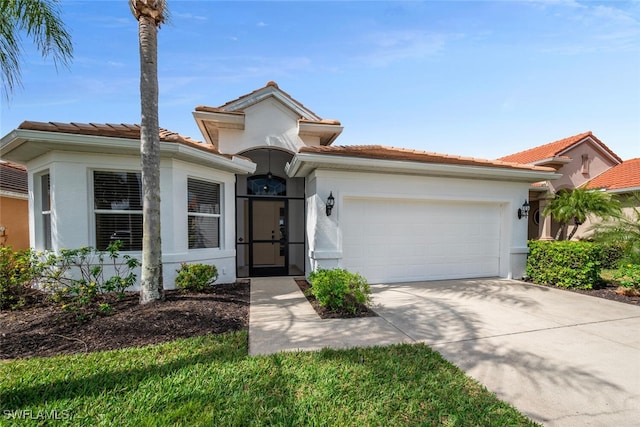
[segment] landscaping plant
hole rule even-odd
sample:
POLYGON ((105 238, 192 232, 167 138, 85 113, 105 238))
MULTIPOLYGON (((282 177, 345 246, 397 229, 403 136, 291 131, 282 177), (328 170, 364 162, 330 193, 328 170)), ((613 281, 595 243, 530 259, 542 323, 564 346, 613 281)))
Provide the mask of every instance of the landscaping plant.
POLYGON ((33 253, 30 249, 17 251, 13 251, 11 247, 0 247, 0 310, 8 308, 16 309, 25 303, 25 297, 29 289, 36 274, 33 263, 33 253))
POLYGON ((110 244, 105 251, 100 251, 91 247, 82 247, 78 249, 62 249, 59 254, 53 253, 40 254, 35 266, 38 276, 37 281, 44 289, 52 292, 52 299, 62 304, 62 308, 68 311, 77 312, 79 316, 92 315, 98 312, 104 313, 110 310, 103 304, 91 309, 99 294, 114 293, 119 297, 123 297, 126 289, 136 284, 137 277, 134 270, 141 265, 138 260, 128 255, 121 256, 119 252, 122 245, 122 241, 117 241, 110 244), (105 272, 106 267, 110 269, 109 273, 105 272))
POLYGON ((205 290, 213 284, 218 279, 218 273, 215 265, 199 264, 192 264, 182 263, 180 269, 176 270, 178 274, 175 280, 176 287, 181 290, 188 291, 200 292, 205 290))
POLYGON ((589 242, 561 241, 529 241, 530 252, 527 260, 526 273, 527 278, 533 282, 538 284, 553 285, 564 288, 591 289, 600 282, 600 277, 602 253, 601 246, 597 244, 589 242))
POLYGON ((369 283, 360 275, 356 273, 352 273, 344 269, 320 269, 313 272, 309 275, 309 281, 311 285, 311 292, 315 297, 320 305, 334 311, 344 309, 353 313, 357 312, 358 305, 362 304, 367 305, 371 300, 369 283))
POLYGON ((619 286, 618 292, 621 294, 631 296, 640 296, 640 264, 625 264, 620 266, 618 273, 614 275, 614 279, 618 282, 619 286))

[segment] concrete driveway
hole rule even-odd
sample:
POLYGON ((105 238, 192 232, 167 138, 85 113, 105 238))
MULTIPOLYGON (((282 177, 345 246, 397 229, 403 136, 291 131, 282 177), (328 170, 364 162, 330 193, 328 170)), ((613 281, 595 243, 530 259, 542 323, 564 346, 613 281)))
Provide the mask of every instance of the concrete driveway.
POLYGON ((426 343, 495 393, 535 420, 549 426, 640 426, 640 307, 514 281, 513 280, 464 280, 385 285, 373 285, 375 311, 412 341, 426 343))

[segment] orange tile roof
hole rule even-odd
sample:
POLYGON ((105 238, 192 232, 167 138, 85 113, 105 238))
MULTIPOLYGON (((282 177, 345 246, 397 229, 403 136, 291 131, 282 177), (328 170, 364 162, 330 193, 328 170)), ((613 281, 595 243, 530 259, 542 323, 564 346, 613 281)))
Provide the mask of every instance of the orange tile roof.
POLYGON ((591 180, 586 184, 586 188, 592 189, 618 190, 625 189, 640 188, 640 158, 635 158, 626 161, 609 169, 600 175, 591 180))
MULTIPOLYGON (((136 124, 125 124, 67 123, 25 121, 19 125, 19 129, 64 133, 81 135, 98 136, 131 139, 140 139, 140 125, 136 124)), ((160 141, 178 143, 216 154, 221 154, 212 146, 191 138, 160 127, 159 135, 160 141)))
POLYGON ((542 171, 556 171, 552 168, 539 166, 526 165, 518 163, 507 162, 496 160, 489 160, 428 152, 424 151, 383 146, 379 145, 362 145, 360 146, 308 146, 300 148, 299 153, 312 153, 355 157, 388 160, 409 161, 426 163, 447 164, 500 168, 542 171))
POLYGON ((565 156, 560 156, 564 151, 588 137, 590 137, 619 162, 623 162, 617 155, 589 131, 569 137, 513 154, 502 157, 497 160, 521 163, 533 163, 542 160, 552 158, 558 158, 569 159, 565 156))

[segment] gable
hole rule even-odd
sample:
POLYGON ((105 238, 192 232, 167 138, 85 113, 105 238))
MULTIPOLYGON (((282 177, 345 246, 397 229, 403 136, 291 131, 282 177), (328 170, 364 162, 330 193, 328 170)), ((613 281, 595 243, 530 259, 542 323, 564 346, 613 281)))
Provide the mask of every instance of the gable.
POLYGON ((599 150, 603 156, 609 158, 612 164, 617 164, 623 161, 590 131, 555 141, 523 151, 502 157, 496 160, 526 164, 563 164, 575 159, 568 155, 571 150, 583 144, 591 144, 599 150))

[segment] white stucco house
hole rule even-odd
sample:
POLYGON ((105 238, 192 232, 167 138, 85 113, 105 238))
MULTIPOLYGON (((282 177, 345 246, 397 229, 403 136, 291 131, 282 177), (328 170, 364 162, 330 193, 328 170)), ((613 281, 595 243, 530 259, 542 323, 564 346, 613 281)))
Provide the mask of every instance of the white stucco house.
MULTIPOLYGON (((215 263, 224 284, 242 277, 304 275, 319 267, 340 267, 361 273, 372 283, 497 276, 518 278, 523 275, 527 251, 527 221, 518 218, 532 183, 559 177, 553 168, 447 155, 382 146, 333 146, 343 129, 339 121, 323 119, 271 82, 265 86, 219 107, 197 106, 193 114, 205 140, 201 142, 166 130, 161 130, 161 207, 164 274, 165 287, 171 288, 180 262, 215 263)), ((28 167, 30 244, 37 249, 73 248, 88 245, 104 249, 113 239, 123 240, 128 252, 136 256, 141 248, 139 126, 131 125, 26 122, 0 139, 0 157, 28 167)))

